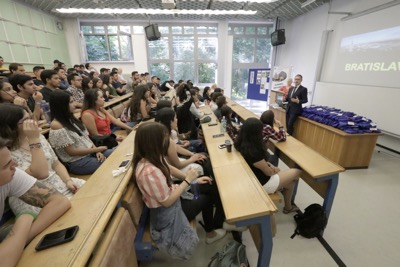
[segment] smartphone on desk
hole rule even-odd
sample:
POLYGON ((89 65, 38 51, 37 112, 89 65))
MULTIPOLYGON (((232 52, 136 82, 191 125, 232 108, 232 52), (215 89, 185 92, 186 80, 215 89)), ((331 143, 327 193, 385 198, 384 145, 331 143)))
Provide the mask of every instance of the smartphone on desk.
POLYGON ((221 134, 215 134, 214 133, 213 138, 223 137, 224 135, 224 133, 219 133, 221 134))
POLYGON ((69 242, 73 240, 76 235, 77 231, 79 230, 79 226, 76 225, 71 227, 47 234, 42 238, 36 246, 35 249, 36 251, 40 251, 54 246, 69 242))
POLYGON ((211 122, 207 125, 210 126, 215 126, 219 124, 216 122, 211 122))
POLYGON ((130 160, 124 160, 124 162, 123 160, 119 166, 119 168, 124 167, 125 167, 129 164, 130 160))
POLYGON ((222 144, 217 147, 220 149, 226 148, 226 144, 222 144))

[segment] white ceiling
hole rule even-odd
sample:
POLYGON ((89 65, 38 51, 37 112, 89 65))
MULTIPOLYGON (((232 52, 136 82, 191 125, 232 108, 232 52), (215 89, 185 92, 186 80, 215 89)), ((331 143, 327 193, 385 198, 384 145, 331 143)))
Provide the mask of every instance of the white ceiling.
POLYGON ((317 0, 303 8, 300 6, 307 0, 281 0, 271 3, 259 3, 227 1, 223 2, 218 0, 175 0, 176 5, 176 9, 181 9, 204 10, 208 9, 213 10, 257 10, 256 15, 225 15, 221 16, 183 15, 163 15, 129 14, 116 15, 112 14, 67 14, 61 14, 54 10, 57 8, 105 8, 141 8, 164 9, 160 0, 15 0, 17 1, 36 8, 61 18, 101 19, 154 20, 223 20, 258 21, 272 19, 290 20, 294 18, 310 11, 330 1, 331 0, 317 0))

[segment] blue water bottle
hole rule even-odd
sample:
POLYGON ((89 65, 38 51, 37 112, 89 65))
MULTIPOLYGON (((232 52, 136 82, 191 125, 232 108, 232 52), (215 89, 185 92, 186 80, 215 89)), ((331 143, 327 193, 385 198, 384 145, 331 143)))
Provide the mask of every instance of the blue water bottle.
POLYGON ((194 196, 195 201, 196 200, 199 199, 199 183, 198 185, 197 180, 193 180, 195 181, 192 181, 191 186, 191 192, 194 196))
POLYGON ((40 106, 43 111, 44 116, 48 124, 52 123, 51 122, 51 116, 49 103, 44 100, 42 100, 42 102, 40 106))

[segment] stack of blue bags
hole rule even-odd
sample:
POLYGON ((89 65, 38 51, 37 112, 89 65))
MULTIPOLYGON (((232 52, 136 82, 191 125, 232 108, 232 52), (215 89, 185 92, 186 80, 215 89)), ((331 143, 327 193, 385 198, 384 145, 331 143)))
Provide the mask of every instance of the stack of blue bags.
POLYGON ((323 106, 312 105, 309 107, 303 108, 302 116, 314 121, 337 128, 345 132, 350 134, 371 133, 379 133, 381 132, 377 127, 376 123, 365 117, 357 115, 354 113, 340 110, 340 109, 323 106))

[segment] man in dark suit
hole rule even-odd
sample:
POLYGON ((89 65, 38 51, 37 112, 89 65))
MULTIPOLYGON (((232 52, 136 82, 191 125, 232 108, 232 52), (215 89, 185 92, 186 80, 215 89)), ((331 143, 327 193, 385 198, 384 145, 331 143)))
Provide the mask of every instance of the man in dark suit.
POLYGON ((287 99, 288 103, 286 113, 286 118, 287 132, 291 135, 293 135, 294 125, 295 122, 298 116, 301 115, 303 109, 302 108, 302 104, 308 102, 307 93, 307 88, 302 86, 301 84, 302 80, 302 75, 298 74, 299 75, 296 75, 294 80, 295 86, 290 88, 288 92, 287 99))

